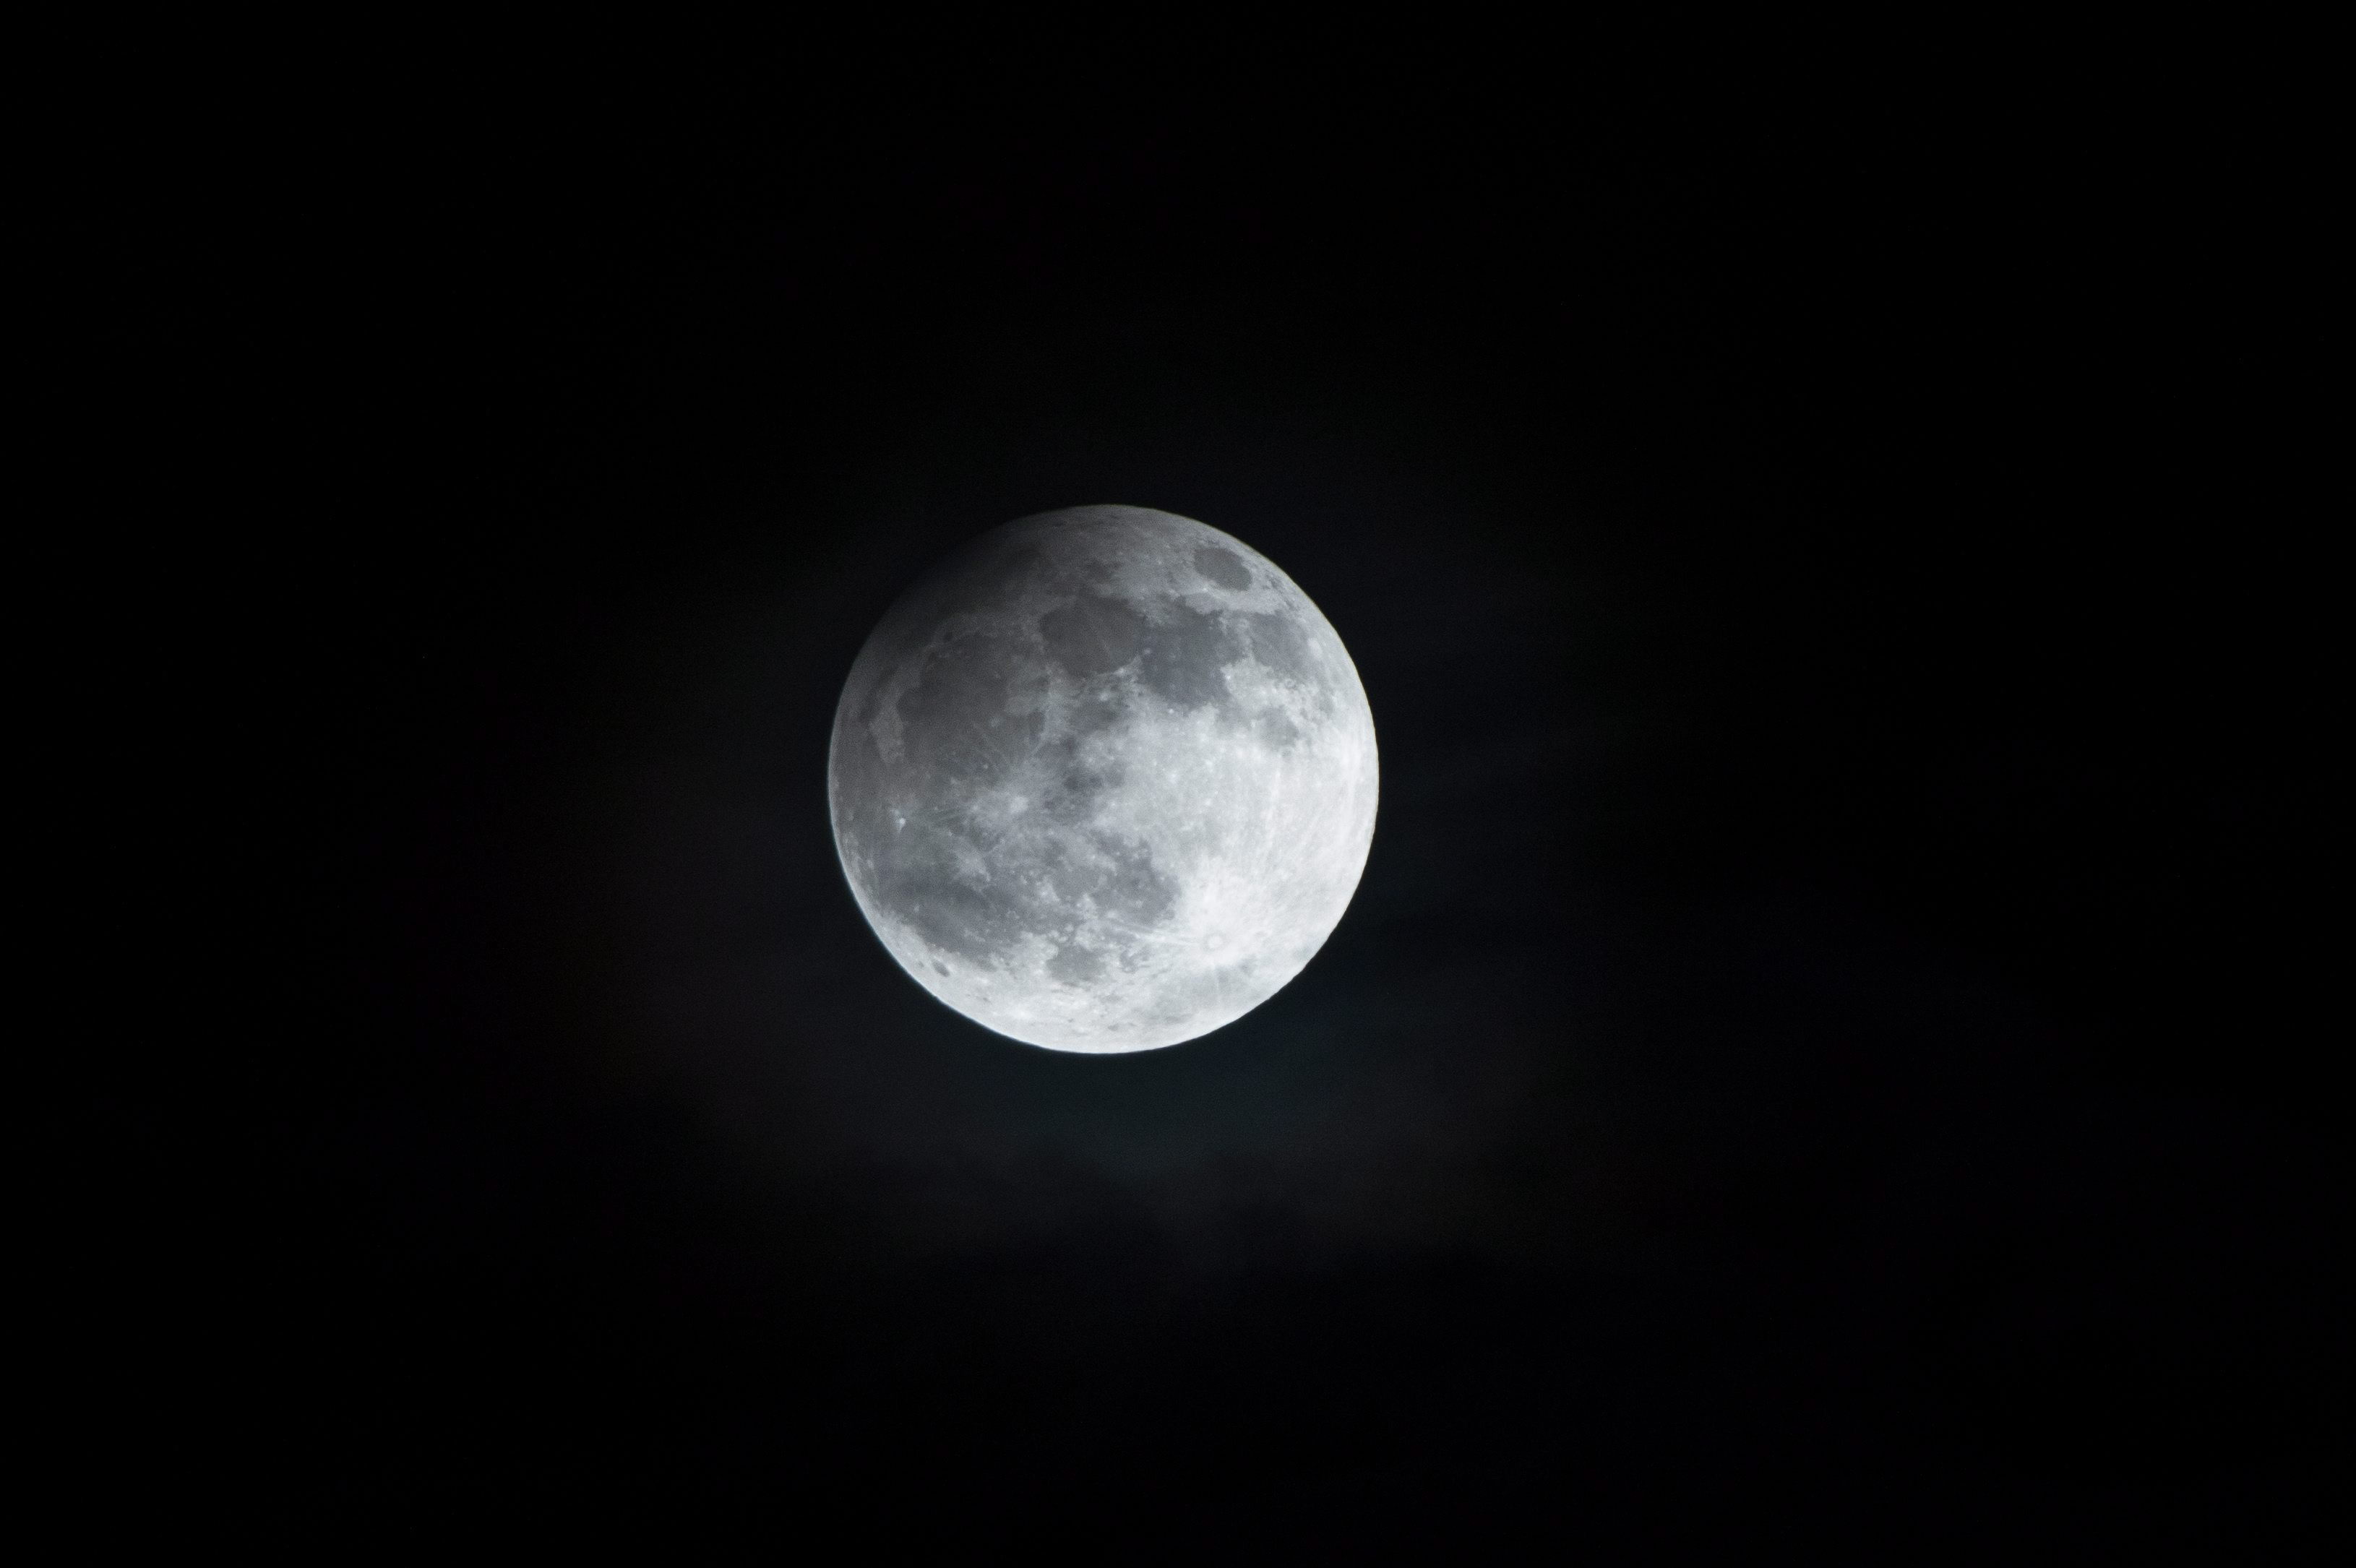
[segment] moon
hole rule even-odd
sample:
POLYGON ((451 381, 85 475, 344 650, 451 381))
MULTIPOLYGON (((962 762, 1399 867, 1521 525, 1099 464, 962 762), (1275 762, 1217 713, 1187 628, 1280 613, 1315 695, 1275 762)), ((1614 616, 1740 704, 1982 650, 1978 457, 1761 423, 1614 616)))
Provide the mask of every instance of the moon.
POLYGON ((838 703, 828 768, 831 820, 840 859, 859 907, 894 959, 934 997, 966 1017, 1011 1039, 1064 1052, 1114 1053, 1164 1048, 1215 1030, 1261 1004, 1301 972, 1337 925, 1363 874, 1376 816, 1378 770, 1373 720, 1355 667, 1326 617, 1280 569, 1233 537, 1189 517, 1129 506, 1088 506, 1023 517, 982 536, 916 582, 888 611, 860 651, 838 703))

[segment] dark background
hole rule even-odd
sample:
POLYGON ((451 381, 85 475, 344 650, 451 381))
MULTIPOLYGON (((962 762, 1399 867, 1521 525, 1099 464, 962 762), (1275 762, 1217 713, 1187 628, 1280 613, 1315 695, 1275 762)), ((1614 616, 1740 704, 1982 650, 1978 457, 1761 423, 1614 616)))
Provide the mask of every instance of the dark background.
POLYGON ((201 1504, 294 1540, 439 1539, 492 1518, 531 1531, 1028 1543, 1111 1557, 1708 1550, 1724 1561, 1925 1560, 2182 1546, 2276 1557, 2344 1524, 2351 1396, 2340 900, 2348 868, 2335 590, 2320 561, 2322 202, 2290 95, 2225 101, 2179 73, 2127 91, 1785 81, 1734 92, 1561 49, 1231 46, 1066 59, 1033 38, 783 47, 663 77, 556 61, 380 91, 220 96, 131 123, 102 243, 91 352, 134 437, 91 485, 134 503, 99 546, 159 637, 117 639, 163 797, 152 895, 132 900, 176 1022, 115 1060, 121 1211, 99 1445, 150 1481, 227 1456, 201 1504), (1384 751, 1383 815, 1357 901, 1310 970, 1244 1021, 1169 1051, 1093 1061, 1019 1047, 935 1005, 867 933, 835 865, 822 786, 831 704, 862 638, 902 585, 958 541, 1025 512, 1102 500, 1196 516, 1269 555, 1324 609, 1359 663, 1384 751))

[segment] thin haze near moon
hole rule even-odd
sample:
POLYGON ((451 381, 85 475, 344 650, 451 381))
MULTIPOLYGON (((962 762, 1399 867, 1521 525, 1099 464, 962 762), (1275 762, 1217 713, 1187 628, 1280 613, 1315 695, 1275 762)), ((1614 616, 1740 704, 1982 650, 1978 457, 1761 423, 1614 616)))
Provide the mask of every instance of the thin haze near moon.
POLYGON ((1111 1054, 1170 1046, 1216 1029, 1258 1006, 1300 973, 1337 925, 1361 878, 1376 820, 1379 774, 1372 717, 1354 665, 1327 619, 1280 569, 1240 541, 1201 522, 1142 507, 1093 505, 1025 517, 986 534, 918 581, 886 613, 859 654, 839 701, 830 756, 830 805, 840 860, 862 913, 902 967, 947 1006, 1002 1035, 1056 1051, 1111 1054))

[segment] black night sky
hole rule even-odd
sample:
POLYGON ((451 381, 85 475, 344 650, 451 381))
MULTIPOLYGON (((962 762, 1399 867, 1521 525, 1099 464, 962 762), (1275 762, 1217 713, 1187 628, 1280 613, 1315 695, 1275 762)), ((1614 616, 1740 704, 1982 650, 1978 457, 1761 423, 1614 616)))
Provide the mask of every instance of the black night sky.
POLYGON ((119 567, 174 635, 129 657, 169 786, 156 927, 177 1000, 116 1087, 126 1287, 112 1304, 131 1475, 182 1474, 193 1452, 249 1456, 203 1495, 270 1539, 448 1541, 482 1524, 659 1542, 717 1533, 827 1557, 829 1539, 1124 1560, 1430 1560, 2072 1561, 2181 1546, 2285 1562, 2344 1509, 2349 1467, 2348 1103, 2339 1084, 2347 836, 2341 583, 2308 552, 2340 518, 2319 500, 2321 208, 2288 117, 2164 87, 2063 113, 2059 92, 1708 91, 1676 70, 1292 48, 1043 64, 999 45, 805 49, 651 80, 586 67, 384 94, 211 101, 130 137, 97 346, 141 436, 126 475, 162 544, 119 567), (824 811, 827 730, 851 656, 898 590, 957 543, 1023 513, 1104 500, 1198 517, 1269 555, 1322 606, 1358 663, 1382 743, 1382 816, 1356 901, 1309 970, 1242 1022, 1166 1052, 1089 1060, 1019 1047, 943 1009, 896 969, 848 896, 824 811))

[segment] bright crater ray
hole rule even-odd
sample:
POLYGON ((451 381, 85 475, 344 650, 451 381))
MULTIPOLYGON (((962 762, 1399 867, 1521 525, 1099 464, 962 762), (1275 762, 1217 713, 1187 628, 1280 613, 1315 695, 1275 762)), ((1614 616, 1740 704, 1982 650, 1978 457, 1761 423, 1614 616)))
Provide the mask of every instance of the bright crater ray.
POLYGON ((1371 841, 1378 795, 1376 741, 1365 697, 1343 644, 1313 603, 1274 565, 1233 538, 1196 521, 1144 508, 1099 505, 1029 517, 984 535, 904 593, 864 644, 838 704, 829 770, 836 846, 854 896, 882 942, 911 976, 950 1008, 1011 1038, 1064 1051, 1121 1052, 1173 1045, 1222 1027, 1261 1003, 1298 974, 1334 929, 1357 885, 1371 841))

